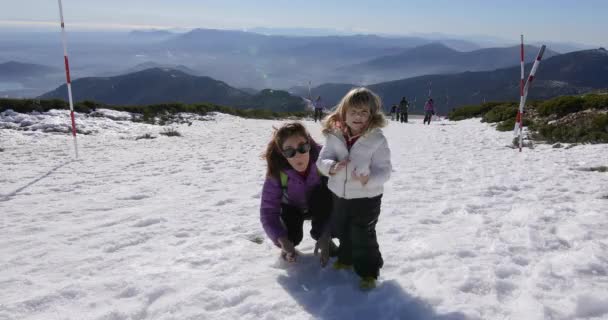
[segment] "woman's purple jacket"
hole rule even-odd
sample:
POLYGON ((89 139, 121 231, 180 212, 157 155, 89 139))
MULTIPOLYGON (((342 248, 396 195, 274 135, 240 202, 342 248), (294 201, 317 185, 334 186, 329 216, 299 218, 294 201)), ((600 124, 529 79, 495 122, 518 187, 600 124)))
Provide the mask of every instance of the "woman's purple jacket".
MULTIPOLYGON (((270 239, 276 244, 278 244, 277 239, 287 235, 287 231, 280 218, 283 193, 280 180, 273 177, 267 177, 264 183, 261 197, 260 218, 263 228, 270 239)), ((308 167, 308 174, 306 178, 302 177, 299 173, 290 167, 282 170, 288 175, 287 190, 287 197, 289 205, 304 209, 308 209, 308 197, 311 191, 322 182, 315 164, 317 160, 321 147, 317 145, 311 149, 308 167)))

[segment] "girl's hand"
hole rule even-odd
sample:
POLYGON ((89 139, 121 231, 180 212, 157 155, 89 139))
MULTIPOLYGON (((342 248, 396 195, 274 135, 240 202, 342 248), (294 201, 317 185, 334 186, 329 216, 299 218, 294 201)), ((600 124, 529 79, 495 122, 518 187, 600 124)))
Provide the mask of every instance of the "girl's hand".
POLYGON ((351 176, 352 176, 353 179, 361 182, 362 185, 365 186, 369 180, 369 175, 357 175, 355 171, 353 171, 351 176))
POLYGON ((330 168, 329 173, 330 175, 334 175, 339 171, 345 167, 351 161, 347 159, 341 161, 336 163, 330 168))

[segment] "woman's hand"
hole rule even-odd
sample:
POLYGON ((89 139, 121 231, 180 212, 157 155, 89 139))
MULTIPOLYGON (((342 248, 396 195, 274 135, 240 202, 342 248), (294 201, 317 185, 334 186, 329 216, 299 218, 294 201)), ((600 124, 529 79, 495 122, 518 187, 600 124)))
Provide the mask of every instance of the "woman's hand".
POLYGON ((341 161, 336 163, 330 168, 329 173, 330 175, 334 175, 342 169, 346 167, 346 165, 351 161, 347 159, 341 161))
POLYGON ((294 246, 292 242, 285 237, 282 237, 277 240, 282 250, 282 255, 287 262, 292 263, 296 262, 297 258, 297 253, 294 246))
POLYGON ((351 177, 355 180, 360 181, 363 186, 365 186, 369 180, 369 175, 357 175, 355 171, 353 171, 351 175, 351 177))

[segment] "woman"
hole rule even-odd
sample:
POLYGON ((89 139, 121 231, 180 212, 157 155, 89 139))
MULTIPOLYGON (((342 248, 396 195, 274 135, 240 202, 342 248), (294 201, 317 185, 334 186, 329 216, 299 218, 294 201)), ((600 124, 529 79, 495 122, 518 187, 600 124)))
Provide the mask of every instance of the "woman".
MULTIPOLYGON (((282 250, 281 257, 289 262, 295 262, 297 258, 295 247, 300 243, 303 237, 303 222, 308 219, 312 220, 311 237, 317 240, 325 233, 332 205, 331 194, 327 187, 327 178, 320 175, 315 165, 321 148, 311 137, 304 126, 296 121, 285 124, 276 130, 268 144, 264 156, 267 163, 266 179, 263 186, 260 213, 260 217, 262 225, 269 238, 282 250)), ((331 242, 329 255, 333 255, 331 251, 335 251, 335 246, 331 242)))

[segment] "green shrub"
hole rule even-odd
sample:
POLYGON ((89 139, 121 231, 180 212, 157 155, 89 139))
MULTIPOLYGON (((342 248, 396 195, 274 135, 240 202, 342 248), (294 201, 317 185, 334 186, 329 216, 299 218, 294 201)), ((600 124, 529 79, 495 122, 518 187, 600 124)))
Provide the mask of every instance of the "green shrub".
POLYGON ((468 105, 470 106, 466 106, 460 107, 451 112, 448 113, 448 116, 449 120, 458 121, 470 118, 476 117, 481 115, 481 106, 477 105, 468 105))
POLYGON ((496 106, 504 104, 503 102, 489 102, 479 105, 471 105, 460 107, 454 110, 448 114, 448 119, 453 121, 457 121, 477 117, 481 117, 489 111, 496 106))
POLYGON ((551 143, 556 142, 577 142, 600 143, 608 143, 608 115, 604 114, 600 114, 593 118, 590 124, 572 125, 570 126, 547 124, 539 126, 538 131, 541 136, 551 143))
POLYGON ((487 122, 492 123, 504 121, 508 119, 515 118, 517 114, 518 105, 511 103, 507 103, 509 104, 495 106, 483 115, 482 122, 487 122))
POLYGON ((496 129, 499 131, 504 131, 502 132, 513 130, 515 125, 515 118, 510 118, 512 119, 508 119, 501 122, 496 126, 496 129))
POLYGON ((92 101, 86 100, 77 103, 74 105, 74 109, 76 112, 85 113, 89 113, 96 110, 98 108, 102 108, 107 107, 103 104, 102 104, 92 101))
MULTIPOLYGON (((308 112, 303 110, 301 111, 279 112, 260 108, 253 108, 247 109, 222 106, 210 103, 185 104, 181 103, 168 103, 148 105, 107 105, 91 101, 82 101, 75 105, 75 111, 85 113, 89 113, 99 108, 104 108, 119 111, 128 112, 141 115, 140 121, 152 124, 156 124, 157 118, 161 124, 166 124, 174 122, 175 114, 183 112, 201 115, 205 115, 211 112, 218 112, 238 116, 245 118, 268 119, 278 119, 292 117, 303 118, 309 116, 308 112)), ((23 99, 0 99, 0 112, 10 109, 20 113, 41 112, 45 112, 54 109, 69 109, 68 103, 62 100, 57 99, 47 100, 23 99)), ((281 92, 276 96, 281 99, 281 92)))
POLYGON ((582 98, 584 99, 583 109, 608 109, 608 95, 588 94, 590 95, 586 95, 582 98))
POLYGON ((538 106, 537 110, 541 116, 557 115, 558 117, 562 117, 568 114, 576 112, 583 110, 584 99, 582 97, 570 96, 563 96, 543 102, 538 106))
POLYGON ((541 103, 538 107, 538 111, 540 115, 545 116, 555 115, 559 117, 562 117, 568 114, 590 109, 608 109, 608 96, 606 95, 589 94, 581 97, 577 96, 565 96, 552 99, 541 103))
MULTIPOLYGON (((496 128, 499 131, 510 131, 514 129, 515 123, 515 117, 504 120, 497 125, 496 128)), ((528 127, 528 129, 533 130, 537 125, 535 122, 529 119, 524 117, 523 124, 524 127, 528 127)))
POLYGON ((55 99, 48 100, 26 99, 16 99, 0 98, 0 112, 10 109, 20 113, 41 112, 45 112, 52 109, 69 109, 69 104, 63 100, 55 99))

